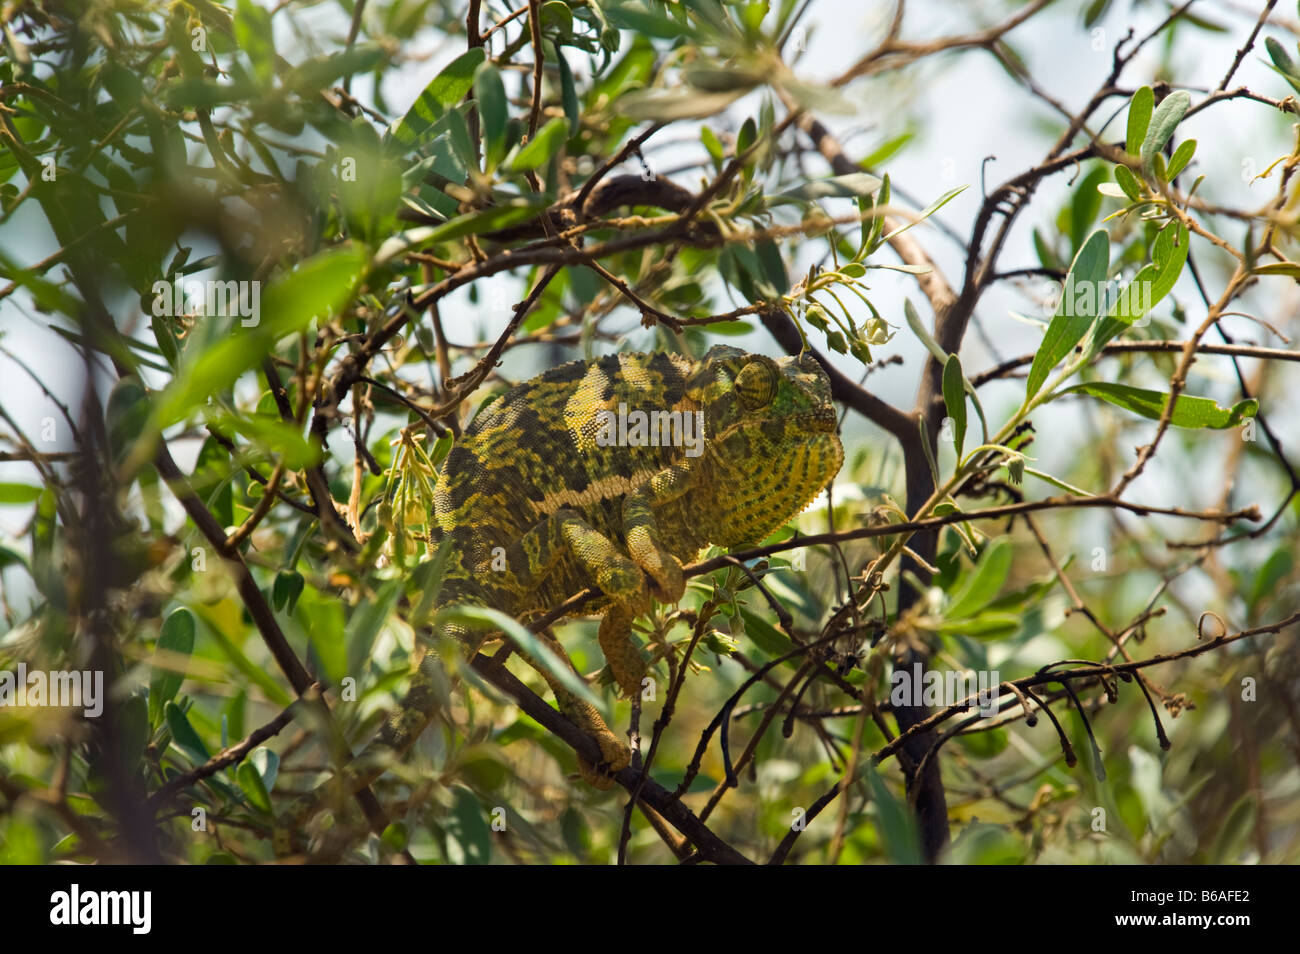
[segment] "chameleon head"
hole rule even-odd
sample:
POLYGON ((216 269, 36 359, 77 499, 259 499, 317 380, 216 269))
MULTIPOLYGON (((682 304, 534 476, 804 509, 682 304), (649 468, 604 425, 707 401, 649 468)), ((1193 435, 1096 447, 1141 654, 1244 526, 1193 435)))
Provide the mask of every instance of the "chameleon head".
POLYGON ((730 547, 756 543, 804 509, 837 473, 844 458, 829 379, 812 355, 774 359, 723 345, 711 347, 687 382, 687 396, 703 410, 708 461, 715 500, 698 514, 711 542, 730 547))

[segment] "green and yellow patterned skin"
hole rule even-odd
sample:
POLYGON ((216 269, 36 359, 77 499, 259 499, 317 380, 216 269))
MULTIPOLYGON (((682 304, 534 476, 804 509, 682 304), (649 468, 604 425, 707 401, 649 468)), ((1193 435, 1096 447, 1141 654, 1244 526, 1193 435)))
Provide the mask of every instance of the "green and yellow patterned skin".
MULTIPOLYGON (((684 592, 682 566, 709 544, 734 548, 757 543, 806 507, 838 472, 843 456, 828 377, 812 357, 774 359, 716 345, 699 361, 668 353, 624 353, 561 365, 513 388, 479 412, 441 466, 434 497, 434 540, 450 539, 451 555, 437 598, 438 607, 468 603, 491 607, 523 621, 541 614, 591 586, 603 595, 581 611, 603 614, 597 639, 615 681, 625 694, 639 693, 647 662, 632 633, 632 621, 650 608, 652 599, 675 604, 684 592), (654 436, 636 428, 635 411, 660 412, 654 436), (621 412, 629 425, 622 435, 614 424, 621 412)), ((378 765, 404 753, 432 718, 435 702, 430 680, 436 660, 431 653, 414 675, 410 690, 349 774, 353 791, 378 774, 378 765)), ((603 755, 602 765, 580 765, 585 779, 604 787, 629 760, 628 749, 592 709, 534 664, 546 677, 563 712, 595 738, 603 755)), ((484 635, 453 628, 452 634, 477 647, 484 635)))

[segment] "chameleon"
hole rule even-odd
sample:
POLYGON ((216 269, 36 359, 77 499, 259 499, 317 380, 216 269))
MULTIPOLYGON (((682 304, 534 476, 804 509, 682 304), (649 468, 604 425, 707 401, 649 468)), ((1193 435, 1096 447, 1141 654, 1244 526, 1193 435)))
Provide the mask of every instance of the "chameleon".
MULTIPOLYGON (((813 356, 773 358, 718 344, 698 360, 667 352, 623 353, 562 364, 511 388, 478 413, 446 455, 434 486, 430 542, 451 547, 434 608, 476 603, 525 621, 592 587, 600 594, 580 612, 601 614, 597 641, 617 688, 627 696, 641 691, 648 661, 632 632, 632 622, 656 601, 675 604, 684 594, 683 566, 709 544, 731 549, 756 544, 808 506, 837 473, 844 459, 829 378, 813 356)), ((436 652, 430 650, 412 677, 410 688, 357 762, 349 780, 353 792, 381 773, 372 766, 402 756, 434 716, 436 652)), ((603 757, 598 765, 579 760, 580 776, 604 789, 630 760, 629 747, 607 727, 597 711, 521 652, 546 679, 561 711, 595 740, 603 757)), ((443 629, 476 649, 484 635, 452 624, 443 629)), ((548 635, 547 643, 562 656, 558 641, 548 635)))

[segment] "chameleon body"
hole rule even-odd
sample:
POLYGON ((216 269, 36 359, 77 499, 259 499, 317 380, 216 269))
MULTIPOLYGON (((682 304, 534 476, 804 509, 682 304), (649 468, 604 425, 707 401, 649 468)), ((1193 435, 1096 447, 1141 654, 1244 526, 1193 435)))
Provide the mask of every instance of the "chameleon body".
MULTIPOLYGON (((710 544, 733 548, 757 543, 807 506, 836 474, 844 458, 827 376, 811 356, 774 359, 718 345, 698 360, 667 353, 625 353, 560 365, 507 391, 478 414, 444 460, 434 491, 433 540, 449 539, 452 548, 436 601, 438 607, 467 603, 489 606, 524 621, 593 586, 602 596, 581 611, 603 614, 597 639, 615 681, 624 693, 640 692, 647 661, 631 633, 632 621, 656 600, 676 603, 685 589, 681 566, 710 544)), ((412 678, 412 686, 361 761, 378 749, 390 758, 405 751, 428 723, 435 707, 432 652, 412 678)), ((603 756, 602 765, 580 765, 585 779, 609 786, 609 774, 627 765, 630 753, 594 711, 535 663, 555 692, 561 710, 596 739, 603 756)), ((474 646, 483 636, 451 627, 452 633, 474 646)), ((361 771, 352 778, 354 789, 379 773, 361 771)))

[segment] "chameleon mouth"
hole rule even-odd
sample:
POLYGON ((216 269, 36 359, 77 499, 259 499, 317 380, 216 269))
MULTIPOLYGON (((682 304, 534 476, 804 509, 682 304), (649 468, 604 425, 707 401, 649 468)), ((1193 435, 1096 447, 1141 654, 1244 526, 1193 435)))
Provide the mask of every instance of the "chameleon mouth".
POLYGON ((810 431, 822 433, 833 433, 838 429, 839 418, 834 408, 823 408, 804 416, 803 421, 810 431))

